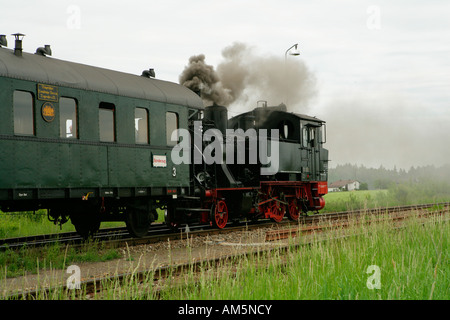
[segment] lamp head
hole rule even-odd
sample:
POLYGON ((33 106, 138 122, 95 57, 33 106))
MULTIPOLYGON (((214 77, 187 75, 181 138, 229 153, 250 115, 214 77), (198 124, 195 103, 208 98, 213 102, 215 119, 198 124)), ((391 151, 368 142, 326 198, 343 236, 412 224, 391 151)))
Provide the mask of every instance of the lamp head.
POLYGON ((297 47, 298 47, 298 44, 297 44, 293 47, 295 48, 288 53, 291 55, 296 56, 300 55, 300 52, 297 47))

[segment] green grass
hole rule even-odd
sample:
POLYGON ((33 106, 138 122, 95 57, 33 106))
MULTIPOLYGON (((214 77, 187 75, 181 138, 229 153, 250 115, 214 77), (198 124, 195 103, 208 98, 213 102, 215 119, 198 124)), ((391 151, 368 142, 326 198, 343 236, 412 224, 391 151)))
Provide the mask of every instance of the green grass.
MULTIPOLYGON (((119 254, 115 249, 104 252, 100 250, 98 245, 90 245, 88 241, 85 247, 78 250, 62 247, 58 244, 51 245, 44 248, 38 249, 24 248, 18 251, 10 249, 4 251, 0 251, 0 274, 9 277, 20 276, 26 273, 36 273, 41 269, 63 269, 72 262, 93 262, 104 261, 119 258, 119 254)), ((45 234, 76 231, 74 227, 69 221, 61 227, 48 221, 46 210, 40 210, 36 212, 8 213, 0 212, 0 238, 7 238, 45 234)), ((125 226, 125 222, 102 222, 102 228, 110 227, 125 226)), ((158 221, 163 221, 164 217, 164 211, 158 210, 158 221)))
MULTIPOLYGON (((356 225, 351 229, 334 230, 335 239, 325 241, 317 235, 315 243, 302 245, 298 247, 292 246, 286 250, 277 249, 235 259, 217 268, 205 264, 201 273, 197 274, 191 271, 179 283, 170 276, 162 285, 162 291, 157 295, 153 286, 153 272, 149 272, 143 283, 137 283, 137 277, 132 275, 126 279, 125 284, 119 284, 116 280, 106 281, 102 284, 106 291, 92 298, 96 299, 146 299, 183 300, 310 300, 448 300, 450 296, 449 236, 450 232, 448 221, 444 222, 441 217, 436 217, 424 224, 416 218, 407 221, 403 229, 394 229, 390 222, 385 222, 378 225, 356 225), (372 288, 369 284, 377 284, 372 279, 375 275, 369 266, 377 266, 380 287, 372 288), (358 234, 346 237, 337 237, 354 233, 358 234)), ((74 292, 66 292, 54 293, 52 297, 56 299, 69 299, 74 292)), ((291 241, 300 243, 307 237, 300 237, 291 241)))
POLYGON ((370 190, 352 191, 336 192, 330 193, 324 196, 325 202, 325 208, 320 212, 331 212, 353 210, 368 208, 374 208, 415 204, 420 204, 442 202, 446 202, 450 201, 450 184, 432 181, 424 181, 420 183, 393 184, 388 189, 382 190, 370 190))
MULTIPOLYGON (((450 296, 450 239, 450 225, 441 217, 433 217, 423 224, 418 218, 407 220, 402 228, 397 229, 388 221, 379 224, 357 225, 349 229, 338 229, 331 232, 336 239, 326 240, 330 234, 313 236, 314 244, 306 244, 310 241, 305 235, 291 240, 292 246, 288 249, 278 249, 238 258, 217 268, 205 264, 200 275, 191 271, 179 282, 170 276, 161 286, 162 290, 158 296, 153 285, 153 271, 149 272, 142 283, 138 283, 137 276, 132 275, 127 278, 124 284, 116 280, 104 281, 102 285, 107 290, 90 298, 97 299, 229 300, 291 300, 295 299, 344 300, 448 300, 450 296), (375 274, 368 269, 371 265, 379 268, 379 288, 370 288, 368 284, 377 283, 370 280, 375 274)), ((76 292, 81 293, 77 299, 85 298, 83 286, 81 291, 73 290, 66 291, 56 290, 48 296, 42 296, 37 299, 73 299, 76 292)), ((71 254, 54 254, 55 259, 63 259, 68 266, 71 254)), ((51 250, 46 258, 42 258, 39 262, 49 265, 51 250)), ((4 274, 6 270, 0 268, 0 274, 4 274)))
POLYGON ((34 249, 25 247, 18 250, 7 249, 7 250, 0 252, 0 276, 12 277, 19 276, 30 273, 36 273, 42 269, 63 269, 72 263, 77 262, 94 262, 107 261, 120 258, 119 252, 114 249, 103 250, 99 244, 87 242, 84 246, 78 249, 63 246, 57 243, 43 248, 34 249))
MULTIPOLYGON (((408 299, 412 297, 423 300, 427 293, 433 298, 443 299, 442 291, 449 298, 449 277, 448 236, 449 234, 448 223, 442 226, 435 224, 428 234, 423 232, 424 228, 409 229, 409 231, 392 232, 364 238, 358 237, 356 242, 349 241, 306 247, 299 253, 293 253, 291 266, 277 267, 277 257, 272 254, 264 258, 264 262, 253 259, 235 262, 241 271, 236 275, 229 274, 228 281, 233 281, 231 286, 241 283, 243 292, 228 294, 229 299, 356 299, 408 299), (365 271, 369 265, 378 265, 382 271, 383 286, 382 290, 361 291, 361 281, 367 278, 365 271), (270 292, 269 296, 263 297, 250 286, 252 281, 261 281, 262 292, 270 292), (251 266, 260 265, 269 260, 268 270, 276 270, 268 274, 251 266), (383 291, 387 285, 396 287, 387 291, 383 291), (413 290, 410 283, 417 287, 421 294, 413 290), (244 289, 249 278, 253 279, 249 283, 249 288, 244 289), (434 281, 430 281, 430 272, 434 274, 434 281), (309 294, 298 288, 308 288, 309 294), (429 293, 430 285, 435 289, 429 293), (315 278, 315 274, 321 274, 319 278, 315 278), (297 279, 297 283, 292 283, 292 279, 297 279), (342 272, 351 269, 355 272, 342 272), (313 283, 307 279, 316 279, 313 283)), ((410 204, 441 202, 450 200, 449 189, 441 184, 430 183, 426 184, 415 184, 395 185, 386 190, 377 190, 331 193, 325 196, 326 206, 322 212, 410 204)), ((61 268, 78 261, 102 261, 116 258, 119 253, 112 251, 100 254, 96 246, 82 252, 68 250, 55 246, 42 251, 27 250, 0 252, 0 277, 21 275, 27 272, 36 272, 40 268, 61 268)), ((14 214, 0 213, 0 238, 70 231, 75 231, 70 222, 61 227, 48 222, 45 210, 40 210, 36 214, 31 212, 14 214)), ((199 292, 199 284, 187 284, 184 289, 188 298, 200 299, 207 297, 221 299, 228 296, 215 286, 222 286, 222 277, 212 280, 205 276, 202 281, 204 285, 199 292), (212 295, 205 288, 215 289, 216 293, 212 295)), ((165 298, 181 298, 183 293, 169 290, 165 298)), ((160 209, 158 221, 163 221, 164 213, 160 209)), ((138 294, 134 291, 134 298, 138 298, 138 294)), ((109 223, 101 223, 103 227, 109 223)))
POLYGON ((366 299, 400 299, 404 300, 415 299, 439 299, 446 300, 450 298, 449 233, 449 224, 436 221, 423 226, 414 220, 407 224, 406 229, 394 230, 388 223, 377 227, 356 227, 359 236, 321 242, 310 246, 304 246, 299 249, 291 249, 286 256, 278 250, 237 261, 232 267, 225 267, 213 277, 210 272, 204 272, 197 282, 188 282, 183 286, 168 290, 162 295, 162 299, 254 299, 258 300, 299 299, 338 299, 343 300, 366 299), (369 266, 378 266, 380 273, 381 289, 369 289, 367 283, 374 272, 367 273, 369 266))
MULTIPOLYGON (((56 225, 47 219, 47 210, 40 210, 35 213, 33 212, 24 212, 4 213, 0 211, 0 238, 9 238, 44 234, 48 234, 68 232, 74 232, 75 228, 70 221, 61 226, 58 224, 56 225)), ((102 222, 101 228, 116 227, 126 226, 124 222, 102 222)), ((164 222, 164 211, 158 209, 158 218, 155 222, 164 222)))
POLYGON ((4 213, 0 211, 0 238, 8 238, 32 235, 45 234, 75 231, 75 229, 71 223, 66 223, 61 227, 47 220, 47 214, 46 210, 40 210, 35 213, 31 212, 4 213))
POLYGON ((389 199, 388 193, 389 194, 388 190, 366 190, 362 191, 351 191, 335 192, 324 195, 325 204, 325 208, 321 212, 333 212, 353 210, 365 208, 369 208, 384 207, 389 206, 394 202, 389 199))

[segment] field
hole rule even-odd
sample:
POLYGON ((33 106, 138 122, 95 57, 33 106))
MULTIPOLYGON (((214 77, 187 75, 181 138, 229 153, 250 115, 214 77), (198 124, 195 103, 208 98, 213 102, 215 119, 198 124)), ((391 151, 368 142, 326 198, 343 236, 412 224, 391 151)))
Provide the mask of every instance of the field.
POLYGON ((325 208, 320 212, 332 212, 372 208, 407 205, 431 203, 444 202, 450 201, 450 185, 447 183, 431 181, 424 181, 421 183, 415 183, 393 184, 387 189, 377 190, 367 190, 344 192, 337 192, 329 193, 323 197, 326 203, 325 208))
MULTIPOLYGON (((0 211, 0 238, 7 238, 45 234, 65 232, 72 232, 76 230, 70 221, 60 226, 48 221, 47 216, 47 210, 40 210, 36 212, 14 213, 4 213, 0 211)), ((125 222, 102 222, 101 226, 102 228, 115 227, 121 227, 125 226, 125 222)), ((158 209, 158 222, 162 222, 164 219, 164 212, 158 209)))
POLYGON ((352 210, 367 208, 386 207, 393 202, 388 201, 388 190, 365 190, 363 191, 337 192, 329 193, 326 195, 324 197, 326 205, 322 211, 327 212, 334 212, 352 210))

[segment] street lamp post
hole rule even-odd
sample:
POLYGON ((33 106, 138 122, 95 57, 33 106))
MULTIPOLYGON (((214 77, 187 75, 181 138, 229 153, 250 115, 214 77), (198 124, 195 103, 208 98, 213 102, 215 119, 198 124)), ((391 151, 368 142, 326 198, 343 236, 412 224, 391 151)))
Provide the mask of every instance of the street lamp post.
POLYGON ((295 50, 292 50, 294 51, 289 54, 295 56, 296 56, 300 55, 300 51, 298 49, 298 44, 299 43, 295 44, 286 50, 285 55, 285 63, 287 59, 287 55, 289 51, 295 47, 295 50))
MULTIPOLYGON (((288 53, 293 56, 298 56, 300 55, 300 51, 298 49, 298 43, 293 45, 285 51, 285 61, 284 66, 285 72, 285 77, 287 80, 287 57, 288 53), (294 47, 296 49, 291 51, 293 52, 290 52, 294 47)), ((285 95, 286 105, 287 103, 287 83, 286 81, 285 88, 285 95)))

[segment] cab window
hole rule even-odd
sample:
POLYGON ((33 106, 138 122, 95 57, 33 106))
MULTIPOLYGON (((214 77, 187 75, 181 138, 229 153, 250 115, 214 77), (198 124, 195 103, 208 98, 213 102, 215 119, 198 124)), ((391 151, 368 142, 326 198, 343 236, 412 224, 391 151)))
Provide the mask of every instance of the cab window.
POLYGON ((290 140, 292 140, 294 137, 294 127, 293 123, 287 120, 284 120, 279 123, 278 128, 280 136, 281 139, 290 140))

